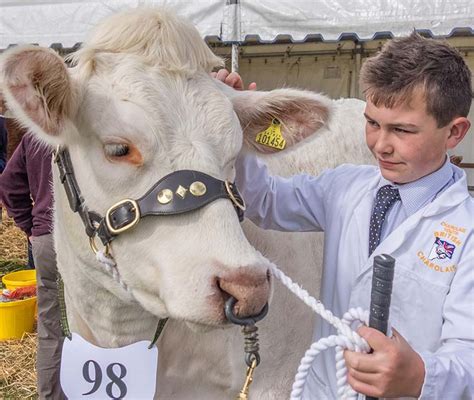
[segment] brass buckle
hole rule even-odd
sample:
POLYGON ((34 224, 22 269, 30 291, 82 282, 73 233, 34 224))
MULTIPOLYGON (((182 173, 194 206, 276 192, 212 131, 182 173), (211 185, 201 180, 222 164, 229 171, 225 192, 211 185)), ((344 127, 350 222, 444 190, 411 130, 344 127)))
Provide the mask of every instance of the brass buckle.
POLYGON ((110 207, 107 211, 105 217, 105 221, 107 227, 111 233, 116 235, 126 231, 135 226, 139 222, 140 218, 140 214, 138 204, 135 200, 129 199, 124 199, 110 207), (110 213, 120 206, 127 203, 131 203, 133 206, 132 212, 133 210, 135 212, 135 216, 133 220, 128 224, 120 228, 116 229, 112 227, 110 220, 110 213))
POLYGON ((224 180, 226 190, 229 196, 229 197, 236 207, 237 207, 243 211, 247 210, 244 202, 242 198, 242 203, 239 202, 232 191, 232 184, 230 183, 226 180, 225 182, 224 180))

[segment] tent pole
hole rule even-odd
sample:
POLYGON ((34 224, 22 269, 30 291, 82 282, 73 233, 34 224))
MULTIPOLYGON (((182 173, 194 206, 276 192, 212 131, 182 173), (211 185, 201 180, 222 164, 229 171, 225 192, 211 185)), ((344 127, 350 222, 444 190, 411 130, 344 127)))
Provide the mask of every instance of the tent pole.
POLYGON ((239 44, 237 43, 233 43, 232 45, 231 64, 231 72, 237 72, 238 74, 239 68, 239 44))
POLYGON ((231 37, 230 37, 232 45, 231 56, 231 72, 239 72, 239 44, 241 39, 240 20, 240 0, 226 0, 226 5, 230 13, 231 37))

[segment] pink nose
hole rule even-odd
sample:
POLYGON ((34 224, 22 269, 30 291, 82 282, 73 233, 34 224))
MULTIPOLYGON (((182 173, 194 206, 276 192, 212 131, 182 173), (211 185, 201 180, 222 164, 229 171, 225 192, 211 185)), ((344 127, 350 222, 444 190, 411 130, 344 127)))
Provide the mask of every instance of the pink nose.
POLYGON ((242 268, 236 271, 217 278, 217 284, 221 291, 225 302, 231 296, 237 300, 233 312, 238 317, 247 317, 256 315, 260 313, 269 300, 270 290, 270 277, 269 273, 258 272, 242 268))

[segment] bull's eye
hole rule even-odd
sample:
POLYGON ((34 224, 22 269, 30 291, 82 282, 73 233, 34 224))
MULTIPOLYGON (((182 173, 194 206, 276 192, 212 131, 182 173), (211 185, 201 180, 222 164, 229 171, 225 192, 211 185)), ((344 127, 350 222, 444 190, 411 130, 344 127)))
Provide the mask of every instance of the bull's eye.
POLYGON ((117 163, 126 163, 138 167, 143 165, 143 159, 142 155, 137 146, 130 142, 122 141, 115 141, 105 142, 103 145, 104 153, 106 157, 110 162, 117 163))
POLYGON ((128 144, 122 143, 113 143, 109 144, 104 145, 104 151, 107 157, 111 158, 122 157, 126 156, 130 153, 130 148, 128 144))

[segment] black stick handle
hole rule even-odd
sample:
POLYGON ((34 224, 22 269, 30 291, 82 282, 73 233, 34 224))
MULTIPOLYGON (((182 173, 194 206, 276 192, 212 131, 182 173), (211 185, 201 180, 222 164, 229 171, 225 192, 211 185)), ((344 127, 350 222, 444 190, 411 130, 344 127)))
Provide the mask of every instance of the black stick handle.
MULTIPOLYGON (((381 255, 375 256, 373 266, 373 273, 370 310, 369 322, 369 326, 385 334, 387 333, 393 281, 394 273, 395 259, 389 255, 383 254, 381 255)), ((377 398, 367 396, 365 400, 377 400, 377 398)))

